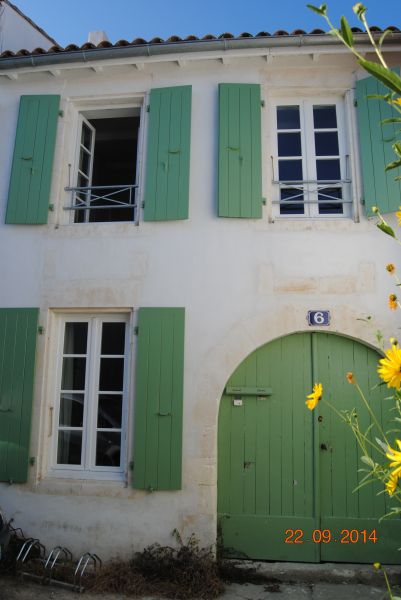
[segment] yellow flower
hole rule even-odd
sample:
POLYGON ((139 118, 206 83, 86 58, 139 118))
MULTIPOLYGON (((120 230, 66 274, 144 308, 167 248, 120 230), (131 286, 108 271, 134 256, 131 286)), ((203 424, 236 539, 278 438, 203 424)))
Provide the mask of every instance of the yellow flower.
POLYGON ((306 404, 309 409, 312 410, 316 407, 319 401, 321 400, 323 391, 323 387, 321 383, 315 383, 313 388, 313 392, 307 396, 306 404))
POLYGON ((386 269, 389 273, 393 273, 395 271, 395 267, 394 264, 391 263, 386 265, 386 269))
POLYGON ((388 304, 390 309, 392 310, 396 310, 398 306, 397 296, 394 294, 390 294, 388 300, 388 304))
POLYGON ((380 570, 381 568, 381 563, 377 562, 375 562, 374 564, 373 562, 373 566, 376 570, 380 570))
POLYGON ((392 496, 395 491, 397 487, 399 477, 393 473, 391 473, 389 479, 386 484, 386 489, 389 495, 392 496))
POLYGON ((348 372, 346 375, 346 378, 350 384, 355 384, 356 382, 354 375, 352 372, 348 372))
POLYGON ((397 104, 401 106, 401 97, 396 99, 395 100, 394 98, 393 103, 397 104))
POLYGON ((387 383, 387 387, 391 388, 392 387, 399 390, 401 386, 401 349, 397 346, 394 345, 393 347, 385 351, 385 358, 379 360, 380 365, 377 370, 380 377, 383 381, 387 383))
POLYGON ((396 438, 396 443, 400 451, 395 450, 390 447, 387 449, 389 450, 386 454, 387 458, 393 462, 390 463, 390 467, 397 467, 392 472, 390 477, 397 477, 397 482, 401 472, 401 441, 396 438))
POLYGON ((399 208, 399 212, 396 212, 396 216, 398 220, 398 226, 401 226, 401 205, 399 208))

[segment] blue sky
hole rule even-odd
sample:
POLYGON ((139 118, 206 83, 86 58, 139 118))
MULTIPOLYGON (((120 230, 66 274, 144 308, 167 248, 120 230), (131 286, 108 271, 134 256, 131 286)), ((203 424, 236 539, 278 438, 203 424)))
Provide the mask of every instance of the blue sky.
MULTIPOLYGON (((72 43, 83 44, 90 30, 104 29, 112 42, 122 39, 132 40, 136 37, 142 37, 148 40, 156 36, 166 38, 173 34, 185 37, 190 34, 202 36, 208 33, 218 34, 228 31, 236 35, 245 31, 254 34, 262 30, 272 33, 278 29, 293 30, 299 27, 308 31, 316 27, 325 28, 324 20, 306 8, 307 0, 197 0, 115 0, 111 1, 98 0, 12 0, 23 12, 41 26, 63 46, 72 43)), ((401 28, 401 0, 368 0, 366 4, 368 8, 368 22, 383 28, 388 25, 395 25, 401 28)), ((345 14, 354 26, 358 23, 352 12, 353 0, 328 0, 329 12, 334 22, 338 23, 340 15, 345 14)))

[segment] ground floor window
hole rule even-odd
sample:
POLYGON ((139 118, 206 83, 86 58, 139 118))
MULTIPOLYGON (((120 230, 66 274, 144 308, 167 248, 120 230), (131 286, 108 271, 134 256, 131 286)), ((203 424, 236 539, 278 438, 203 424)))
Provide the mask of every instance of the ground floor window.
POLYGON ((55 393, 53 465, 54 470, 80 473, 86 476, 91 473, 98 476, 102 473, 117 476, 124 472, 126 464, 126 445, 127 399, 129 347, 128 332, 128 315, 81 315, 71 315, 60 318, 59 339, 57 357, 57 381, 55 393))

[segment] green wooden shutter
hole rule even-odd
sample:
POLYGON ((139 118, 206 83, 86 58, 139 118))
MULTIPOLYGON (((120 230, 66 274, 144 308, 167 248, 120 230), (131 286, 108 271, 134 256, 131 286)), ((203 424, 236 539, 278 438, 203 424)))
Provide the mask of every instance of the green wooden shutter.
POLYGON ((192 86, 187 86, 152 89, 150 96, 150 106, 146 168, 144 220, 148 221, 188 219, 190 152, 191 106, 192 86))
POLYGON ((369 77, 356 82, 357 110, 364 193, 364 203, 367 214, 371 214, 371 206, 378 206, 382 214, 397 210, 400 204, 401 184, 393 179, 401 173, 399 169, 385 172, 385 166, 396 158, 391 146, 397 139, 397 124, 391 124, 381 125, 381 120, 397 116, 396 112, 384 101, 377 99, 368 99, 366 95, 390 93, 388 89, 373 77, 369 77))
POLYGON ((60 97, 56 95, 36 95, 34 96, 21 96, 11 175, 6 220, 6 224, 47 224, 51 180, 60 97))
POLYGON ((181 489, 181 471, 183 380, 184 342, 184 308, 139 308, 135 406, 134 443, 134 465, 133 488, 156 490, 181 489))
POLYGON ((1 308, 0 313, 0 481, 26 482, 27 478, 34 374, 35 355, 38 315, 38 308, 1 308))
POLYGON ((260 84, 219 84, 219 168, 218 191, 218 213, 220 217, 262 218, 261 174, 261 105, 260 84))

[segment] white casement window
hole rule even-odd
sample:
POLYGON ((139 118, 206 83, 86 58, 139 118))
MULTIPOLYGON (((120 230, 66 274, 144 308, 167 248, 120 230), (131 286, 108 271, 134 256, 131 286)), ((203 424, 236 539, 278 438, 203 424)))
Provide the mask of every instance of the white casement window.
POLYGON ((134 107, 84 110, 78 114, 76 153, 74 164, 70 176, 70 181, 66 189, 70 194, 70 204, 64 208, 73 212, 72 221, 76 223, 128 221, 134 222, 137 218, 137 193, 139 177, 139 167, 141 106, 134 107))
POLYGON ((273 203, 275 216, 286 217, 351 217, 351 192, 350 169, 344 123, 344 105, 342 100, 319 99, 314 100, 306 99, 295 101, 278 101, 274 104, 273 117, 274 121, 273 126, 274 135, 273 178, 274 194, 273 203))
POLYGON ((129 347, 129 316, 124 314, 109 315, 109 314, 91 316, 79 315, 65 316, 59 319, 59 333, 57 359, 57 379, 55 393, 53 430, 54 434, 52 469, 62 475, 116 479, 121 479, 126 468, 126 438, 129 347))

